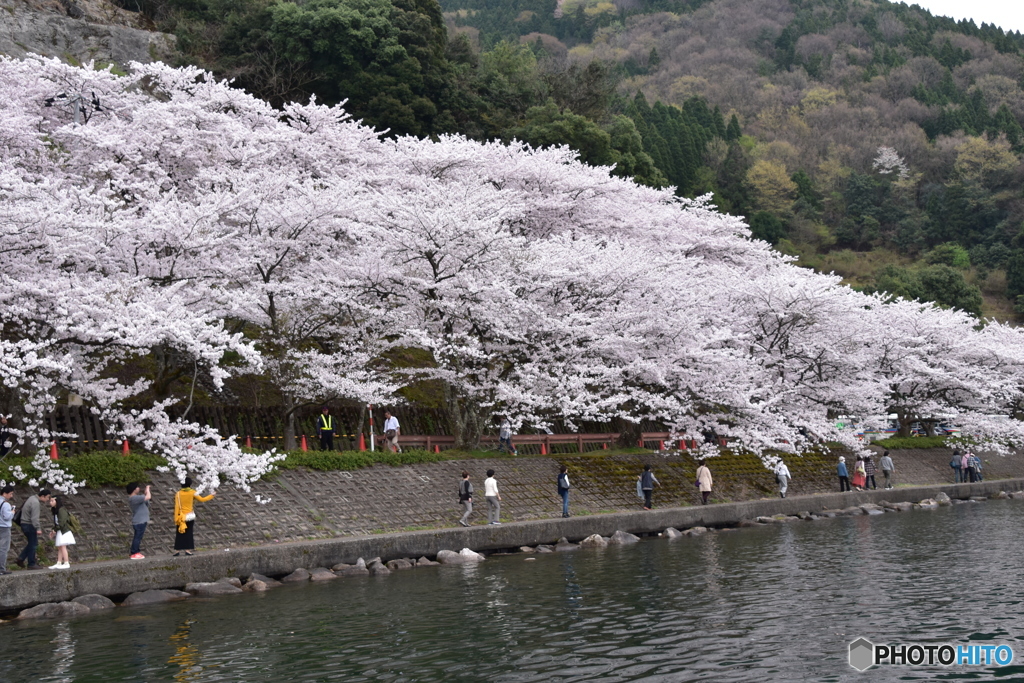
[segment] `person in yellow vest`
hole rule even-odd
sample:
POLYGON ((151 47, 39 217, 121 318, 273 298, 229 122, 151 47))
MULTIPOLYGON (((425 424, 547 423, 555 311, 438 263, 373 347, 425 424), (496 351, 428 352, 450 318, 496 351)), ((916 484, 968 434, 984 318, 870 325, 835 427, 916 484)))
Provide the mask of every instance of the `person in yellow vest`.
POLYGON ((323 406, 321 414, 318 419, 318 430, 321 450, 333 450, 334 423, 333 418, 330 414, 328 406, 323 406))
POLYGON ((192 489, 192 481, 191 477, 186 477, 181 489, 175 495, 174 519, 176 526, 176 531, 174 549, 174 556, 179 556, 183 550, 187 556, 192 556, 195 548, 194 539, 194 527, 195 515, 193 507, 194 501, 207 502, 214 498, 215 493, 211 492, 208 496, 202 496, 192 489))

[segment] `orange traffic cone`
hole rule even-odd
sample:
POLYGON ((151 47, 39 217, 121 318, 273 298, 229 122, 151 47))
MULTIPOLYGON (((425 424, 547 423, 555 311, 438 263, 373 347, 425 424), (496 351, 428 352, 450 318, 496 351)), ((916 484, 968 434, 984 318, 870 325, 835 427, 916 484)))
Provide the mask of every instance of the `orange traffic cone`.
POLYGON ((301 449, 303 452, 307 452, 308 450, 306 438, 307 437, 303 434, 301 438, 301 449))
POLYGON ((541 445, 540 455, 548 455, 547 451, 546 444, 542 442, 541 445))
POLYGON ((57 445, 55 441, 51 442, 50 457, 51 460, 58 460, 59 458, 58 454, 57 445))
POLYGON ((644 446, 644 442, 642 438, 638 440, 638 446, 639 448, 643 448, 644 446))
POLYGON ((245 447, 251 449, 252 447, 251 437, 247 435, 245 443, 245 447))
POLYGON ((439 445, 435 444, 434 447, 434 453, 440 453, 439 445))
POLYGON ((122 455, 127 457, 130 453, 130 448, 128 439, 125 437, 122 443, 122 455))
POLYGON ((659 451, 664 451, 664 443, 663 441, 659 441, 659 451))
POLYGON ((606 441, 603 445, 603 449, 606 450, 608 449, 608 444, 606 441))
POLYGON ((360 433, 359 438, 359 451, 366 451, 365 435, 362 433, 360 433))

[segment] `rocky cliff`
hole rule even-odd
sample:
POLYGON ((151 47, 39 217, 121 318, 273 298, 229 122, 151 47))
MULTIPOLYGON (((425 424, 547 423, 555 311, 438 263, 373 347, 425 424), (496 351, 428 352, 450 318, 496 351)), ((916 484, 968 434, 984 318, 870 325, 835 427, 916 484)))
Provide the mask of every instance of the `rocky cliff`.
POLYGON ((143 19, 140 15, 117 8, 105 0, 0 0, 0 54, 21 58, 29 54, 56 57, 76 64, 91 61, 125 64, 131 62, 173 61, 175 50, 175 36, 147 30, 143 19))

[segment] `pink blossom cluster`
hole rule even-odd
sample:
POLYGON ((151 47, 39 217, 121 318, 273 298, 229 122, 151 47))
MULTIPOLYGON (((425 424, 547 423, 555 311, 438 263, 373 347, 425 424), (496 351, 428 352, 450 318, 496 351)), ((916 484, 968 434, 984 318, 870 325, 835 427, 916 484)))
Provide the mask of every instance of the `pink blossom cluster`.
POLYGON ((292 406, 337 398, 381 403, 412 382, 429 381, 439 388, 457 430, 471 432, 496 413, 510 414, 517 424, 653 419, 697 440, 712 431, 771 460, 778 451, 797 453, 833 440, 859 449, 853 434, 835 428, 835 415, 858 415, 869 424, 885 422, 886 415, 954 420, 987 446, 1003 449, 1021 445, 1024 429, 1004 416, 1021 395, 1024 341, 1016 328, 915 302, 886 300, 852 291, 835 276, 813 273, 753 239, 741 219, 717 212, 707 199, 681 200, 667 190, 648 189, 578 162, 571 150, 472 142, 459 137, 383 139, 336 108, 309 102, 278 110, 196 69, 134 64, 128 76, 41 59, 0 59, 0 382, 26 419, 18 438, 33 446, 48 482, 70 490, 76 484, 44 456, 52 437, 44 417, 70 392, 79 395, 109 424, 210 488, 222 479, 243 488, 273 468, 277 453, 243 453, 233 437, 167 414, 168 401, 137 408, 148 383, 119 381, 117 369, 162 347, 185 357, 218 387, 232 374, 260 373, 292 406), (390 362, 412 350, 426 361, 416 364, 390 362))

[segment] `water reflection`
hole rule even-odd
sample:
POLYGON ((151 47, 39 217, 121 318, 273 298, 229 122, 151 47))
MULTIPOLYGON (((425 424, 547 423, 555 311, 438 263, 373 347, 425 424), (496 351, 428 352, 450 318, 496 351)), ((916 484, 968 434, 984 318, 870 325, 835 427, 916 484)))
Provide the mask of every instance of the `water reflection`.
POLYGON ((0 680, 18 682, 27 678, 15 674, 57 671, 52 681, 201 681, 212 683, 261 680, 306 681, 417 681, 521 683, 527 681, 716 681, 888 681, 970 677, 976 680, 1010 680, 1024 671, 921 668, 877 670, 855 679, 845 660, 849 641, 861 635, 875 642, 1011 642, 1024 628, 1017 585, 1024 566, 1016 536, 1024 521, 1024 502, 993 501, 938 510, 785 524, 708 534, 676 541, 650 540, 633 546, 533 556, 491 557, 484 563, 397 572, 383 580, 374 577, 281 587, 263 595, 165 605, 142 610, 121 609, 59 624, 21 624, 0 629, 0 680))
POLYGON ((44 679, 56 683, 71 683, 75 680, 71 673, 75 657, 76 644, 72 629, 72 622, 68 621, 54 623, 54 637, 51 641, 54 664, 53 675, 44 679))
POLYGON ((186 683, 199 680, 203 669, 199 664, 199 650, 191 640, 191 629, 197 620, 190 618, 186 618, 169 639, 173 649, 173 653, 168 660, 168 663, 177 667, 173 675, 174 680, 180 683, 186 683))

